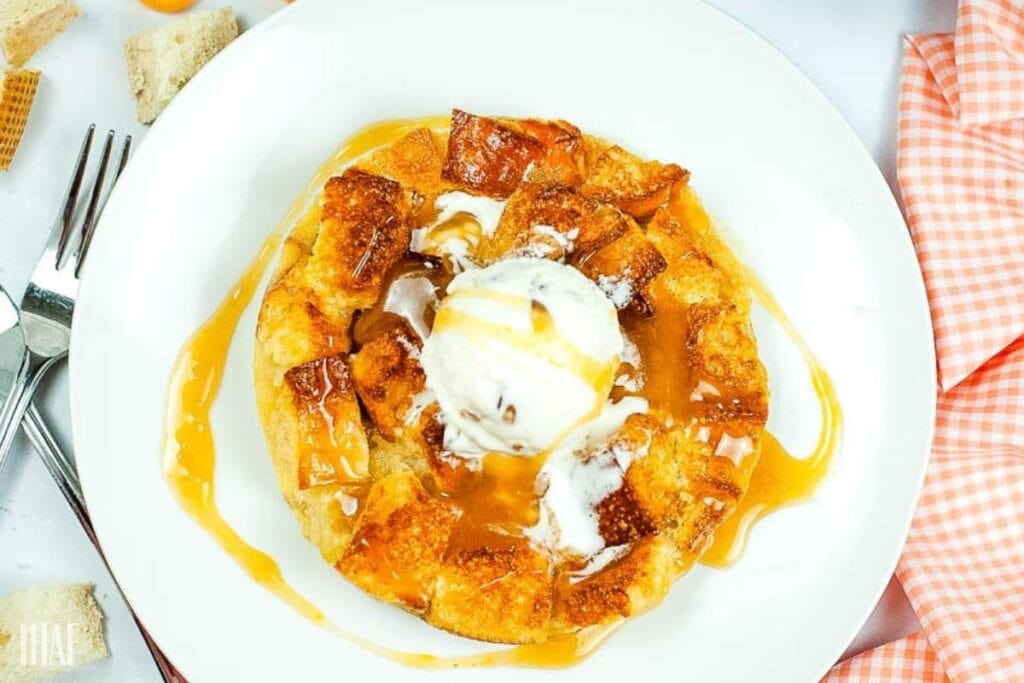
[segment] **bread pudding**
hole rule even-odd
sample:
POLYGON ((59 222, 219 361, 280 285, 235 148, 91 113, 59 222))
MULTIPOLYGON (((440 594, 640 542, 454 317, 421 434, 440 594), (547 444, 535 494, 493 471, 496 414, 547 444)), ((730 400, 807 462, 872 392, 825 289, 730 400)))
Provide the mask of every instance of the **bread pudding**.
POLYGON ((742 271, 707 219, 682 166, 642 159, 565 121, 485 117, 454 110, 448 131, 423 127, 363 156, 325 183, 311 220, 301 221, 288 237, 259 313, 254 368, 259 411, 280 487, 308 537, 331 565, 357 587, 453 633, 493 642, 538 643, 637 614, 661 601, 672 583, 698 559, 748 488, 767 418, 768 384, 749 321, 750 299, 742 271))

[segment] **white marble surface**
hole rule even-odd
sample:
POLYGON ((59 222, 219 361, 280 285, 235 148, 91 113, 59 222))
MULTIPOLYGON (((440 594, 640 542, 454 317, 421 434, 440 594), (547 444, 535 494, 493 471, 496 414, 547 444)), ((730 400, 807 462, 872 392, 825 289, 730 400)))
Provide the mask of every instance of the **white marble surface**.
MULTIPOLYGON (((89 121, 143 138, 146 129, 135 122, 120 45, 130 34, 169 19, 129 0, 77 0, 84 13, 68 30, 29 63, 44 73, 25 141, 9 174, 0 174, 0 281, 11 293, 21 291, 44 241, 82 135, 89 121)), ((895 131, 898 74, 903 32, 951 31, 955 22, 955 0, 865 0, 855 3, 839 0, 712 0, 715 4, 765 37, 797 64, 822 90, 850 123, 894 185, 895 131)), ((23 586, 56 581, 92 582, 108 621, 108 638, 113 656, 72 675, 74 681, 158 681, 158 676, 128 614, 94 552, 47 474, 24 440, 19 438, 0 477, 0 595, 23 586)), ((52 426, 65 443, 70 443, 65 370, 61 367, 39 398, 52 426)), ((232 4, 247 27, 280 8, 282 0, 238 0, 232 4)), ((222 0, 203 0, 197 7, 212 8, 227 4, 222 0)), ((183 628, 187 628, 188 615, 182 615, 183 628)))

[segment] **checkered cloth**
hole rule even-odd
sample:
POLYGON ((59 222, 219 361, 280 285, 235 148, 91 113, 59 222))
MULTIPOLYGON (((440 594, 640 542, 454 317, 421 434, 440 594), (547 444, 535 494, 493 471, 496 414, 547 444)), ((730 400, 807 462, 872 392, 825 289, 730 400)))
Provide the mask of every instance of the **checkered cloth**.
POLYGON ((924 628, 919 634, 879 647, 838 665, 826 678, 827 682, 934 681, 968 682, 1024 681, 1024 0, 961 0, 956 35, 920 35, 907 37, 902 74, 899 120, 898 176, 905 209, 927 286, 934 323, 942 394, 938 397, 937 430, 923 492, 897 575, 924 628))

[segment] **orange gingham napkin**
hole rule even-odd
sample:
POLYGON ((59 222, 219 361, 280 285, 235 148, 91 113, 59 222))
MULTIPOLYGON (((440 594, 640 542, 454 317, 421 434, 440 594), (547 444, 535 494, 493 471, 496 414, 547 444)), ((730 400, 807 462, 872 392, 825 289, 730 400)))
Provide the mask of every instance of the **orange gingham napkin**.
POLYGON ((1024 680, 1024 0, 962 0, 955 35, 908 35, 902 72, 898 152, 898 177, 906 213, 923 271, 932 310, 942 393, 938 399, 936 434, 923 492, 897 574, 924 629, 916 635, 884 645, 838 665, 824 680, 833 683, 895 681, 973 683, 1024 680))

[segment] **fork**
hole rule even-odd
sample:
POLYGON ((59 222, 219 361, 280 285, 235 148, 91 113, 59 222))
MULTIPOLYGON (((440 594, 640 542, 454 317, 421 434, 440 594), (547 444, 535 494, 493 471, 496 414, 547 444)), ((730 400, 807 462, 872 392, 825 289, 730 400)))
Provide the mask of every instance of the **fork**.
POLYGON ((91 541, 125 601, 164 681, 176 683, 185 681, 152 639, 139 620, 109 567, 88 514, 74 462, 51 433, 30 399, 41 378, 54 363, 67 355, 70 338, 70 331, 81 268, 87 254, 97 221, 110 191, 127 162, 132 137, 126 136, 105 195, 103 191, 115 135, 113 130, 108 132, 91 190, 80 230, 74 231, 78 200, 95 129, 93 124, 87 130, 61 210, 39 262, 24 293, 19 316, 4 289, 0 286, 0 328, 8 330, 20 324, 26 347, 14 388, 0 411, 0 469, 19 423, 23 420, 24 430, 91 541))
MULTIPOLYGON (((25 352, 11 392, 0 413, 0 469, 1 471, 15 434, 40 380, 56 361, 66 356, 69 347, 71 326, 81 267, 85 260, 99 215, 105 202, 104 185, 115 135, 113 130, 108 132, 80 228, 76 230, 76 217, 81 208, 78 199, 85 173, 95 129, 93 125, 87 130, 62 207, 43 252, 23 295, 20 306, 20 320, 25 340, 25 352)), ((112 175, 115 181, 126 163, 132 139, 128 135, 123 142, 120 158, 112 175)))

